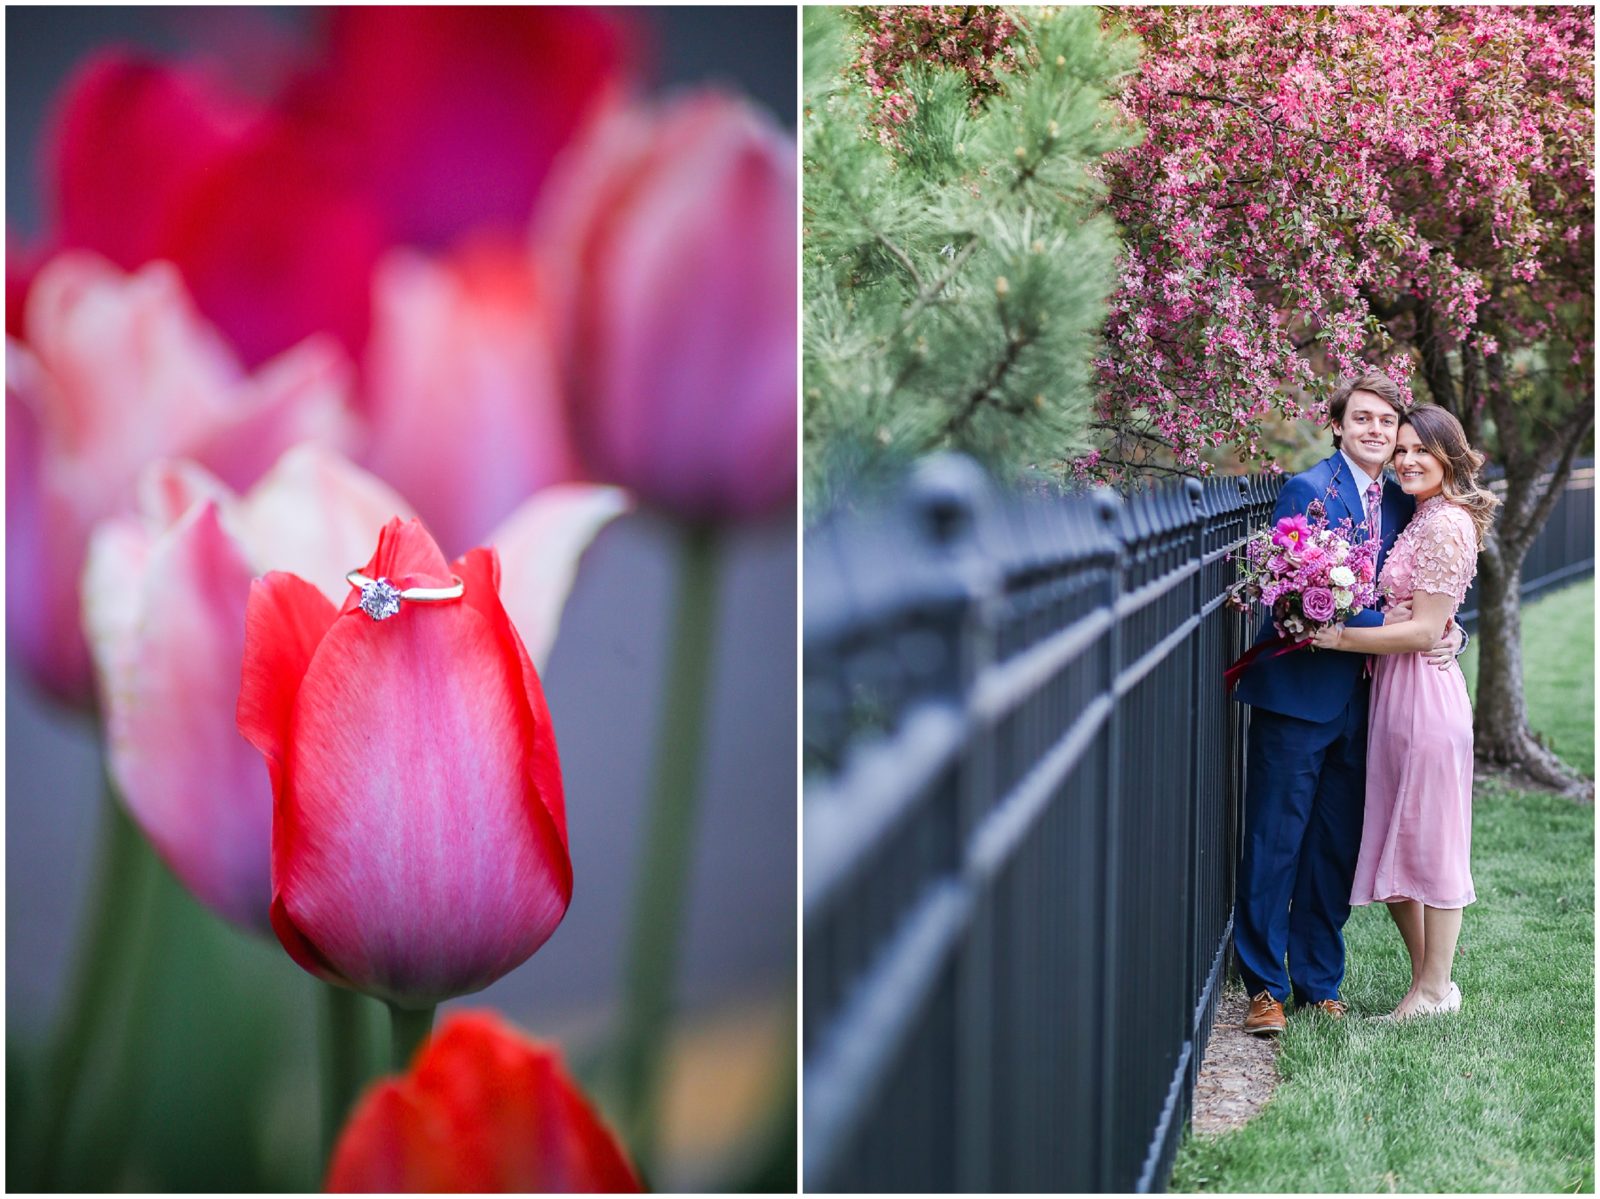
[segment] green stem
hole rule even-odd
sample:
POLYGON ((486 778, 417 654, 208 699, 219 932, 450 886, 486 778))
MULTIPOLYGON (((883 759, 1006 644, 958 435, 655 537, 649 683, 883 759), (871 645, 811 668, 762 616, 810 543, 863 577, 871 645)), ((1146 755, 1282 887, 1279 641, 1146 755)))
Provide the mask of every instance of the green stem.
POLYGON ((621 1023, 616 1050, 615 1078, 622 1131, 641 1169, 648 1173, 656 1132, 658 1090, 673 992, 704 745, 716 611, 716 534, 708 525, 687 528, 675 611, 670 664, 663 686, 653 801, 647 820, 626 965, 621 1023))
POLYGON ((94 876, 98 884, 88 902, 85 923, 64 1013, 48 1058, 37 1148, 41 1188, 50 1190, 65 1159, 64 1148, 74 1101, 77 1097, 90 1047, 103 1027, 108 1006, 117 996, 131 956, 149 882, 149 856, 140 844, 140 835, 116 797, 108 780, 102 810, 99 860, 94 876))
POLYGON ((416 1051, 430 1035, 436 1009, 433 1005, 420 1009, 403 1009, 390 1003, 391 1027, 391 1067, 395 1073, 407 1072, 416 1051))
POLYGON ((363 997, 354 991, 328 983, 318 983, 321 996, 322 1138, 322 1164, 326 1168, 344 1121, 367 1078, 366 1058, 367 1030, 363 997))

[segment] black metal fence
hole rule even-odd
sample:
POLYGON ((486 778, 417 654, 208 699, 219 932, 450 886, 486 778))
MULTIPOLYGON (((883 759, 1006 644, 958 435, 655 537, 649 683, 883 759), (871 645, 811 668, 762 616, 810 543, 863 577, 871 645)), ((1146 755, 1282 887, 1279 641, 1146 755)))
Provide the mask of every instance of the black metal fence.
MULTIPOLYGON (((804 1178, 808 1191, 1129 1191, 1165 1186, 1215 1012, 1229 948, 1243 773, 1244 710, 1225 699, 1220 676, 1254 631, 1221 601, 1235 570, 1227 553, 1271 515, 1278 479, 1184 481, 1135 498, 997 496, 968 461, 929 461, 898 504, 872 518, 830 523, 808 533, 805 549, 804 842, 804 1178)), ((1592 569, 1593 472, 1551 521, 1549 574, 1592 569)))

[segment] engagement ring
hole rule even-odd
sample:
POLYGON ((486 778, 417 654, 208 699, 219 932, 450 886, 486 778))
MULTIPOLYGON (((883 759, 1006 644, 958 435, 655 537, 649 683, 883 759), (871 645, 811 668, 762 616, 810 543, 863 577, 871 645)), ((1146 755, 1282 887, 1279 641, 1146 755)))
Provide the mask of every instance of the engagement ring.
POLYGON ((453 582, 450 586, 433 588, 415 587, 399 590, 387 578, 369 579, 357 569, 346 574, 347 581, 362 591, 359 606, 373 621, 380 621, 398 614, 402 601, 423 603, 444 602, 459 599, 464 593, 464 581, 452 575, 453 582))

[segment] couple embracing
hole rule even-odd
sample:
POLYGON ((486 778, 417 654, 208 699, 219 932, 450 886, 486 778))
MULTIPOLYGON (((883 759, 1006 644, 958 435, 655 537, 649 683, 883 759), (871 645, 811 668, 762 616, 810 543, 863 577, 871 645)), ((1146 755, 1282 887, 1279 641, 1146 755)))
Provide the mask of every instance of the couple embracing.
MULTIPOLYGON (((1303 514, 1320 500, 1331 522, 1349 516, 1356 536, 1378 541, 1378 579, 1385 604, 1316 633, 1310 649, 1255 658, 1240 680, 1235 697, 1253 708, 1249 734, 1244 839, 1235 906, 1235 953, 1251 1001, 1244 1030, 1261 1036, 1281 1032, 1291 990, 1297 1007, 1343 1018, 1344 926, 1352 905, 1386 902, 1411 960, 1411 985, 1388 1019, 1456 1011, 1462 997, 1450 974, 1464 907, 1475 899, 1470 875, 1472 711, 1456 658, 1466 641, 1452 619, 1466 593, 1497 500, 1476 481, 1483 458, 1468 446, 1459 421, 1435 405, 1405 406, 1393 381, 1370 370, 1336 390, 1328 408, 1335 453, 1283 486, 1273 520, 1303 514)), ((1257 643, 1274 635, 1269 617, 1257 643)))

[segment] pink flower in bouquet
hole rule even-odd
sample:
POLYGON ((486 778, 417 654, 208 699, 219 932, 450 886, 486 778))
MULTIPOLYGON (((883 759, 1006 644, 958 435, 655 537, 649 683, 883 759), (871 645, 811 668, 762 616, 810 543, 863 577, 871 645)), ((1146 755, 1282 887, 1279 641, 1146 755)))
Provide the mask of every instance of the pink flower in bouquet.
POLYGON ((136 478, 146 464, 164 457, 190 456, 235 488, 252 482, 288 447, 307 438, 337 443, 347 435, 348 365, 331 341, 307 341, 248 377, 213 329, 199 319, 173 269, 156 263, 128 276, 95 256, 77 253, 54 258, 40 273, 29 295, 23 322, 27 342, 7 341, 7 620, 13 645, 35 679, 60 698, 81 702, 91 691, 90 661, 78 620, 78 589, 90 527, 103 518, 132 508, 136 478))
POLYGON ((364 461, 414 502, 431 531, 448 550, 463 550, 477 543, 523 499, 544 486, 581 478, 581 468, 568 434, 550 332, 550 318, 525 246, 481 241, 439 262, 408 251, 395 251, 380 267, 375 286, 373 335, 366 356, 365 387, 373 437, 364 461))
POLYGON ((253 583, 246 614, 243 678, 237 710, 239 729, 268 759, 274 798, 271 862, 273 928, 290 956, 310 973, 411 1009, 481 989, 524 961, 550 936, 566 912, 573 886, 561 778, 553 728, 537 673, 500 600, 498 555, 480 547, 449 563, 419 521, 386 524, 362 573, 399 589, 464 584, 461 598, 441 603, 408 603, 381 620, 362 608, 363 594, 352 589, 338 608, 312 584, 293 574, 273 572, 253 583))
POLYGON ((200 468, 188 463, 158 463, 140 481, 141 514, 102 522, 91 539, 83 591, 84 625, 96 664, 106 728, 108 766, 124 805, 178 878, 208 907, 242 927, 268 931, 271 789, 257 752, 240 734, 234 719, 244 652, 246 606, 253 577, 269 564, 294 570, 311 579, 331 603, 350 591, 343 575, 371 543, 372 531, 407 507, 389 488, 328 451, 307 445, 290 452, 242 499, 200 468))
POLYGON ((568 1073, 556 1048, 527 1038, 490 1013, 453 1014, 416 1057, 406 1075, 381 1081, 367 1091, 345 1125, 329 1165, 325 1188, 330 1192, 481 1193, 612 1193, 641 1191, 640 1181, 618 1139, 568 1073))
POLYGON ((1305 516, 1297 514, 1280 519, 1275 525, 1272 536, 1273 544, 1282 547, 1290 554, 1297 554, 1310 536, 1310 527, 1305 516))
POLYGON ((1319 586, 1306 589, 1302 595, 1302 611, 1307 619, 1320 623, 1330 621, 1338 609, 1331 591, 1319 586))
POLYGON ((601 126, 554 177, 538 239, 550 267, 551 307, 562 320, 558 341, 575 439, 593 477, 629 488, 646 501, 692 520, 755 516, 793 501, 796 464, 796 174, 792 141, 750 105, 724 96, 701 93, 661 109, 628 110, 601 126))

